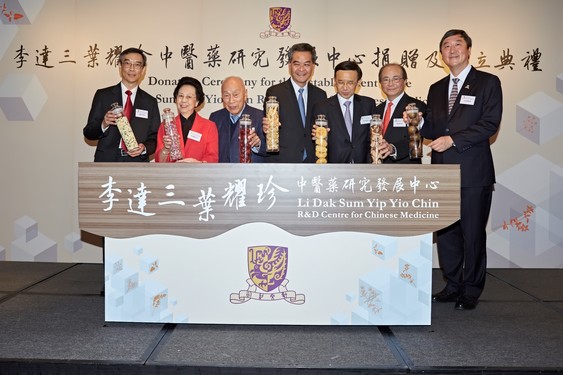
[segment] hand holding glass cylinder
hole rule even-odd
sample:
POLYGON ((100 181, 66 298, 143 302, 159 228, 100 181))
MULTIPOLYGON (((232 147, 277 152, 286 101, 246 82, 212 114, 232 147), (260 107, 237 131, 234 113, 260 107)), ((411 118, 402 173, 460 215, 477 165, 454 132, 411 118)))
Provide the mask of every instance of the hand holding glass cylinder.
POLYGON ((270 96, 266 103, 266 117, 268 121, 268 131, 266 135, 266 140, 267 152, 271 153, 275 153, 279 152, 279 128, 280 124, 279 119, 279 103, 275 96, 270 96))
POLYGON ((164 126, 165 134, 171 138, 172 142, 169 153, 169 157, 171 161, 175 161, 183 159, 182 153, 180 147, 179 137, 174 119, 175 116, 173 111, 169 108, 164 108, 162 116, 164 122, 164 126))
POLYGON ((251 163, 251 147, 249 138, 252 128, 252 121, 249 114, 243 114, 239 121, 239 163, 251 163))
POLYGON ((116 102, 111 105, 111 110, 117 117, 116 124, 120 133, 124 143, 128 151, 136 150, 139 146, 138 144, 127 117, 123 115, 123 107, 118 103, 116 102))
POLYGON ((373 114, 370 124, 370 153, 372 161, 372 164, 382 164, 381 149, 380 144, 383 139, 382 128, 382 120, 379 114, 373 114))
POLYGON ((315 122, 316 127, 315 132, 315 155, 317 159, 316 162, 318 164, 327 164, 328 146, 328 123, 325 115, 319 114, 316 119, 315 122))
POLYGON ((409 121, 408 127, 409 139, 410 137, 409 146, 409 155, 410 159, 420 159, 422 156, 422 138, 419 133, 418 127, 419 121, 419 110, 415 103, 409 103, 406 108, 407 117, 409 121))

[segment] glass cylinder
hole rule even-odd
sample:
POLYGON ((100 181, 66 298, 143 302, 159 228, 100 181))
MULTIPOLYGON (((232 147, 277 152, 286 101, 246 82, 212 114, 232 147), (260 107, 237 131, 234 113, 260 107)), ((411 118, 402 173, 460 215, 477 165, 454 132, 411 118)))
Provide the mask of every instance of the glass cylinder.
POLYGON ((382 129, 382 120, 379 114, 372 114, 372 118, 370 122, 370 154, 373 164, 381 164, 382 162, 380 147, 379 143, 383 140, 382 129))
POLYGON ((251 147, 249 137, 252 127, 252 121, 249 114, 244 114, 240 117, 239 124, 239 163, 251 163, 251 147))
POLYGON ((123 115, 123 107, 118 103, 116 102, 111 105, 111 110, 117 117, 116 124, 127 150, 133 150, 138 148, 139 146, 138 144, 127 117, 123 115))
POLYGON ((406 106, 406 111, 409 123, 408 126, 408 131, 410 140, 409 143, 409 155, 410 159, 418 159, 422 158, 422 138, 419 133, 418 127, 419 121, 419 110, 415 103, 411 103, 406 106))
POLYGON ((321 164, 327 164, 328 140, 328 123, 325 114, 319 114, 315 120, 316 129, 315 130, 315 143, 316 145, 315 149, 316 163, 321 164))
POLYGON ((268 153, 275 153, 279 152, 279 128, 280 124, 279 119, 279 103, 275 96, 270 96, 266 103, 266 117, 268 120, 269 125, 267 134, 266 135, 266 145, 268 153))
POLYGON ((169 157, 171 161, 175 161, 183 159, 183 154, 182 156, 180 141, 174 118, 175 118, 174 112, 169 108, 164 108, 162 116, 165 133, 168 136, 172 139, 172 143, 170 148, 169 157))

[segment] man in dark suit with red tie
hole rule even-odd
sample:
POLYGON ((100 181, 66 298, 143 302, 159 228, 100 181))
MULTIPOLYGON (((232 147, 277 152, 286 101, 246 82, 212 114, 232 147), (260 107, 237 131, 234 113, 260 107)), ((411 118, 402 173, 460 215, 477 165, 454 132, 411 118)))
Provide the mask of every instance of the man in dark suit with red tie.
POLYGON ((328 163, 370 163, 370 123, 372 115, 375 111, 375 101, 371 98, 359 95, 355 93, 362 77, 362 71, 359 65, 353 61, 343 61, 336 66, 334 76, 337 94, 314 105, 313 110, 313 121, 319 113, 325 115, 328 123, 328 152, 327 159, 328 163))
POLYGON ((410 159, 409 148, 410 137, 408 131, 408 126, 403 119, 403 113, 408 104, 415 103, 421 113, 426 114, 426 104, 421 101, 410 96, 404 91, 407 78, 407 73, 404 67, 399 64, 393 63, 382 66, 379 72, 379 81, 382 89, 387 99, 376 107, 376 114, 380 114, 383 121, 382 125, 384 138, 390 145, 391 149, 391 154, 387 157, 383 159, 383 163, 409 163, 420 164, 422 159, 410 159))
POLYGON ((470 310, 475 308, 485 285, 486 267, 486 226, 490 210, 495 177, 495 173, 489 139, 499 130, 502 114, 502 93, 500 81, 497 76, 476 69, 469 64, 472 43, 471 39, 464 30, 450 30, 444 34, 440 42, 440 51, 444 62, 450 70, 450 75, 433 84, 429 89, 426 115, 422 124, 421 135, 432 140, 429 145, 432 150, 431 160, 433 164, 459 164, 461 169, 461 197, 460 220, 437 233, 438 256, 446 285, 443 290, 433 295, 433 302, 455 302, 455 308, 459 310, 470 310))
MULTIPOLYGON (((292 46, 288 53, 288 62, 290 78, 283 82, 268 88, 266 92, 265 100, 274 95, 279 103, 280 113, 279 144, 280 148, 278 154, 270 154, 265 162, 290 163, 315 162, 314 143, 311 137, 313 118, 311 113, 314 104, 327 97, 326 92, 309 82, 313 74, 317 57, 315 48, 307 43, 300 43, 292 46)), ((264 122, 264 131, 267 132, 268 124, 264 122)))
POLYGON ((88 140, 97 141, 97 145, 94 158, 94 162, 149 162, 151 154, 155 153, 157 132, 160 125, 160 117, 157 102, 155 98, 140 88, 139 85, 146 72, 146 56, 142 50, 135 48, 129 48, 121 52, 118 63, 122 80, 117 85, 97 90, 93 99, 87 123, 83 130, 83 134, 88 140), (132 130, 139 145, 136 149, 128 150, 122 141, 120 133, 116 125, 117 115, 110 110, 112 103, 118 103, 122 106, 124 115, 128 117, 132 130))

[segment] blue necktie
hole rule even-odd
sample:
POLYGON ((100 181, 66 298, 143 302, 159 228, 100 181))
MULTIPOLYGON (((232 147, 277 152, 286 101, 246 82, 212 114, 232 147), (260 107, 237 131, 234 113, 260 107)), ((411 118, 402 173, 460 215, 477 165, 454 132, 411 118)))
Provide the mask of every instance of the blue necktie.
POLYGON ((305 106, 303 97, 303 93, 304 89, 303 88, 299 88, 298 93, 299 91, 298 99, 298 103, 301 116, 302 120, 302 124, 304 127, 306 126, 305 121, 306 123, 305 106))
MULTIPOLYGON (((298 91, 299 93, 298 98, 298 102, 300 113, 302 119, 302 123, 303 127, 306 127, 306 122, 305 107, 303 95, 304 88, 299 88, 298 91)), ((307 152, 304 148, 303 160, 305 160, 307 156, 307 152)))
POLYGON ((237 120, 238 122, 239 117, 240 116, 236 115, 230 114, 230 117, 232 124, 236 124, 237 120))

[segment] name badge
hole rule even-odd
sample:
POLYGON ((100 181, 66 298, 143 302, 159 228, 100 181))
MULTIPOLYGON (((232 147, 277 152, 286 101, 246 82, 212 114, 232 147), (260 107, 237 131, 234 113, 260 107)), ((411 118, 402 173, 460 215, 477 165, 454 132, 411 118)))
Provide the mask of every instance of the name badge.
POLYGON ((372 116, 370 115, 364 115, 366 116, 362 116, 360 120, 360 124, 363 125, 370 124, 372 116))
POLYGON ((203 134, 190 130, 188 134, 188 139, 191 139, 195 141, 200 142, 202 135, 203 134))
POLYGON ((469 105, 474 105, 475 100, 475 96, 463 95, 462 96, 460 100, 460 104, 469 105))
POLYGON ((393 120, 393 127, 406 127, 406 125, 402 118, 396 118, 394 119, 393 120))
POLYGON ((146 110, 140 109, 136 109, 135 117, 137 117, 147 119, 148 117, 148 111, 146 110))

